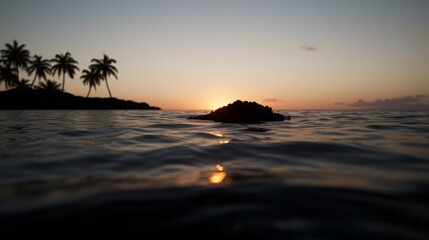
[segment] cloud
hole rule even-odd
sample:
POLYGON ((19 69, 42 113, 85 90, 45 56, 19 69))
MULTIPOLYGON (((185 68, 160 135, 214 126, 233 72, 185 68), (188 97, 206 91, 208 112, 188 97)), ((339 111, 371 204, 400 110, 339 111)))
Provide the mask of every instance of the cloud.
POLYGON ((305 44, 305 45, 300 46, 300 50, 307 52, 313 52, 317 50, 317 49, 316 47, 305 44))
POLYGON ((344 105, 346 103, 342 102, 335 102, 335 105, 344 105))
POLYGON ((267 98, 262 100, 264 102, 276 102, 280 101, 276 98, 267 98))
POLYGON ((373 109, 381 109, 404 110, 414 110, 429 109, 429 105, 423 104, 422 99, 428 97, 428 95, 417 95, 413 96, 409 95, 408 96, 396 98, 378 99, 374 101, 370 102, 360 99, 353 103, 347 103, 348 106, 360 108, 373 109))

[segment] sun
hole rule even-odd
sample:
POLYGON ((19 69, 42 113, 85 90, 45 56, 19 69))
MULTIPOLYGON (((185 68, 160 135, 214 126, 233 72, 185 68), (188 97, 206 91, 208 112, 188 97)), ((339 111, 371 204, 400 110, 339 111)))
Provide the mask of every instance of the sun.
POLYGON ((208 109, 211 110, 215 110, 224 106, 228 105, 228 103, 224 101, 215 101, 217 102, 212 102, 208 105, 208 109))

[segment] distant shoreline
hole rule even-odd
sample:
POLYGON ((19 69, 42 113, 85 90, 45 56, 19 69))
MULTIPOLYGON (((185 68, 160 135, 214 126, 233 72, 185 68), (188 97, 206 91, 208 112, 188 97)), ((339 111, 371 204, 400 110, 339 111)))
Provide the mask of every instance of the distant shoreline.
POLYGON ((57 91, 51 91, 27 89, 14 89, 12 90, 0 91, 0 109, 3 110, 128 110, 161 110, 161 108, 150 105, 144 102, 136 102, 129 100, 125 100, 114 98, 88 98, 74 95, 69 93, 57 91))

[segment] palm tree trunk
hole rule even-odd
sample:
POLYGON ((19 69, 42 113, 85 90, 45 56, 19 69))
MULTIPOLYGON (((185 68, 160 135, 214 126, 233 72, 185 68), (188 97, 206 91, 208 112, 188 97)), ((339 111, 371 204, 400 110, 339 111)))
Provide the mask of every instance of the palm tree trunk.
POLYGON ((62 92, 64 92, 65 78, 65 74, 63 74, 63 81, 62 88, 62 92))
POLYGON ((108 83, 107 78, 105 78, 106 85, 109 93, 110 98, 112 98, 112 97, 108 83))
POLYGON ((92 86, 89 87, 89 93, 88 91, 87 98, 88 98, 91 91, 92 86))
POLYGON ((32 88, 35 82, 37 75, 36 73, 32 83, 31 84, 30 88, 32 88))

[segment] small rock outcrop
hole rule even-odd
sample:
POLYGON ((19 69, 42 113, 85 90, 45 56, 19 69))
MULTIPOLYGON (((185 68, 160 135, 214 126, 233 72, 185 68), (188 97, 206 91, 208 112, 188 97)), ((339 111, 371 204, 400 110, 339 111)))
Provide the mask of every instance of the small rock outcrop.
POLYGON ((233 103, 226 106, 220 108, 205 115, 193 116, 189 117, 189 119, 207 120, 211 120, 216 122, 233 123, 257 123, 269 121, 279 121, 290 120, 290 116, 285 116, 278 113, 274 113, 270 107, 261 105, 255 102, 242 101, 238 100, 233 103))

